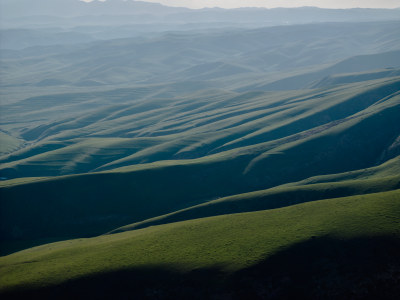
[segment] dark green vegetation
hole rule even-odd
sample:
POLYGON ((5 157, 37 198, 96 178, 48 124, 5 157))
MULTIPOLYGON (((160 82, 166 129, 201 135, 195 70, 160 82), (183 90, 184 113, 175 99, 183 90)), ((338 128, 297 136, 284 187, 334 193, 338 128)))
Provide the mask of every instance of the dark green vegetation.
POLYGON ((398 295, 398 284, 400 237, 400 191, 318 201, 274 210, 237 214, 194 220, 93 238, 65 241, 33 248, 0 258, 0 276, 3 295, 23 296, 30 295, 67 298, 77 294, 81 297, 98 297, 123 296, 132 293, 141 298, 194 297, 199 300, 209 296, 235 298, 272 296, 279 298, 297 295, 298 297, 315 298, 373 297, 378 295, 387 299, 398 295))
MULTIPOLYGON (((45 17, 39 22, 34 11, 24 22, 37 24, 31 28, 11 28, 2 35, 10 49, 1 51, 0 170, 0 297, 101 298, 134 296, 138 298, 259 299, 305 298, 328 299, 364 298, 395 299, 399 297, 400 251, 400 23, 395 21, 356 23, 331 23, 268 27, 262 22, 233 28, 228 21, 215 26, 194 24, 182 31, 163 32, 155 25, 126 35, 130 27, 111 40, 119 26, 88 26, 95 14, 87 19, 88 24, 73 30, 65 24, 79 17, 58 16, 51 22, 45 17), (61 28, 49 28, 53 21, 61 28)), ((158 6, 152 6, 167 22, 170 15, 190 16, 191 12, 184 9, 163 10, 158 6)), ((220 16, 227 11, 205 10, 192 15, 214 13, 220 16)), ((148 4, 136 3, 140 11, 145 12, 148 4)), ((342 20, 338 13, 330 11, 333 20, 342 20)), ((14 24, 18 20, 7 17, 6 24, 14 24)), ((311 13, 314 9, 299 9, 302 14, 311 13)), ((390 15, 396 10, 379 12, 390 15)))

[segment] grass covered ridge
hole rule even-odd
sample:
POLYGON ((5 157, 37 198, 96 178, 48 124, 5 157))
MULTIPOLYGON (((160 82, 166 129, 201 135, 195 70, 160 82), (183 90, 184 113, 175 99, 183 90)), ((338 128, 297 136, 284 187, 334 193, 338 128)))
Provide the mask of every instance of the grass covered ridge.
POLYGON ((297 185, 290 186, 284 185, 269 189, 225 197, 200 204, 180 210, 164 215, 121 227, 110 232, 113 233, 142 228, 150 226, 198 218, 227 214, 255 211, 278 208, 297 204, 305 202, 349 196, 381 192, 386 191, 395 190, 400 188, 400 176, 389 176, 389 177, 355 180, 349 180, 338 182, 329 182, 301 185, 302 181, 297 185))
MULTIPOLYGON (((167 271, 184 274, 197 270, 218 269, 223 277, 261 262, 276 254, 297 244, 306 242, 311 239, 326 237, 337 239, 369 238, 383 236, 388 236, 397 241, 400 237, 400 190, 387 192, 311 202, 273 210, 227 215, 193 220, 153 227, 111 235, 105 235, 88 239, 71 240, 40 246, 5 256, 0 258, 0 272, 1 292, 7 295, 25 290, 43 289, 74 281, 123 270, 128 273, 145 268, 160 268, 167 271)), ((126 291, 130 289, 129 285, 121 287, 126 291)), ((107 282, 98 282, 94 285, 106 284, 107 282)))

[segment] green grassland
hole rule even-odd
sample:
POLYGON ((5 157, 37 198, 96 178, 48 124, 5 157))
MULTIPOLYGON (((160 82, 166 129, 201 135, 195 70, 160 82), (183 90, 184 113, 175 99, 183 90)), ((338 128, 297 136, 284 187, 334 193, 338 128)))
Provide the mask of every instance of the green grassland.
MULTIPOLYGON (((370 172, 394 168, 387 175, 377 178, 375 189, 368 190, 368 185, 375 186, 375 182, 334 183, 330 194, 324 185, 303 188, 315 194, 309 199, 320 199, 396 189, 398 182, 396 160, 400 152, 398 141, 400 126, 398 119, 400 111, 400 79, 393 77, 320 90, 274 93, 269 98, 265 92, 248 94, 226 100, 208 100, 197 108, 187 109, 188 101, 181 107, 177 104, 156 109, 148 102, 150 108, 138 113, 130 111, 122 116, 103 114, 101 121, 88 121, 88 125, 69 129, 65 124, 44 127, 42 135, 55 126, 44 144, 36 143, 33 149, 21 150, 7 157, 10 162, 3 162, 2 169, 5 177, 22 175, 34 177, 4 181, 0 187, 1 241, 10 241, 95 236, 122 226, 182 210, 223 197, 263 190, 317 176, 349 172, 347 180, 357 179, 361 170, 377 167, 370 172), (101 130, 107 122, 111 122, 109 137, 84 137, 86 132, 101 130), (140 126, 134 138, 115 137, 122 128, 133 130, 131 126, 140 126), (179 124, 173 133, 165 134, 164 129, 179 124), (73 174, 66 176, 58 176, 64 169, 73 174), (97 171, 92 173, 75 175, 81 171, 97 171), (375 166, 394 159, 381 167, 375 166), (125 151, 135 152, 127 156, 125 151)), ((257 202, 245 201, 236 208, 227 202, 219 202, 224 208, 214 210, 215 205, 207 205, 206 212, 194 217, 278 207, 306 201, 300 192, 295 200, 257 202)), ((341 181, 346 179, 345 174, 343 179, 325 179, 329 181, 341 181)))
MULTIPOLYGON (((90 277, 100 274, 106 278, 106 274, 121 270, 134 273, 136 269, 146 268, 163 269, 185 274, 189 274, 194 271, 217 269, 224 274, 219 280, 226 280, 226 276, 259 263, 281 252, 311 239, 326 237, 345 240, 369 237, 389 236, 397 241, 400 237, 399 225, 400 215, 400 192, 395 191, 311 202, 279 209, 206 218, 153 227, 111 235, 105 235, 94 238, 65 241, 33 248, 0 258, 1 292, 11 295, 37 289, 40 290, 70 282, 70 288, 74 289, 74 282, 88 278, 90 288, 90 277)), ((113 290, 114 286, 107 286, 107 280, 101 282, 103 277, 99 277, 95 286, 99 287, 98 291, 89 291, 100 297, 103 288, 113 290)), ((332 257, 326 257, 331 268, 338 267, 342 253, 337 253, 332 257)), ((119 286, 127 292, 136 290, 133 284, 119 286)), ((164 286, 158 281, 158 286, 168 290, 168 285, 164 286)), ((359 270, 350 269, 359 276, 359 270)), ((169 278, 156 278, 161 281, 169 278)), ((318 278, 322 281, 330 278, 318 278)), ((381 266, 385 271, 388 266, 381 266)), ((352 249, 341 249, 345 252, 352 249)), ((346 285, 339 283, 340 288, 346 285)), ((345 275, 338 272, 337 276, 345 275)), ((363 274, 367 277, 372 274, 363 274)))
POLYGON ((86 43, 7 50, 0 58, 1 129, 0 134, 0 297, 89 298, 122 298, 131 295, 139 299, 210 299, 303 299, 395 299, 400 293, 398 285, 400 238, 400 51, 399 22, 311 24, 254 29, 225 28, 212 31, 168 32, 133 38, 93 41, 86 43))
MULTIPOLYGON (((115 131, 105 138, 83 138, 86 127, 74 129, 58 128, 44 144, 35 144, 35 148, 10 155, 2 165, 4 177, 24 175, 34 177, 4 181, 0 189, 0 236, 4 245, 11 242, 21 245, 21 240, 45 240, 95 236, 119 227, 179 211, 172 218, 182 215, 182 210, 223 197, 262 190, 312 177, 367 169, 397 157, 400 150, 398 140, 400 128, 398 117, 400 112, 399 79, 395 78, 351 84, 326 90, 291 92, 292 97, 288 99, 285 91, 280 98, 265 98, 265 93, 241 96, 235 106, 235 99, 216 101, 188 112, 185 104, 182 109, 178 105, 155 108, 145 111, 138 138, 115 138, 115 131), (182 128, 168 135, 161 134, 164 128, 175 123, 181 123, 182 128), (80 171, 102 170, 95 165, 108 163, 107 171, 76 175, 80 171), (152 118, 166 119, 151 126, 152 118), (54 177, 64 170, 74 174, 54 177), (249 119, 245 122, 237 120, 238 116, 249 119), (124 151, 136 152, 127 157, 124 151), (149 137, 145 135, 146 130, 152 132, 149 137), (17 160, 18 155, 29 157, 17 160), (92 169, 79 169, 88 165, 92 169), (204 125, 193 126, 191 122, 204 125)), ((307 201, 302 193, 314 193, 309 200, 376 192, 397 188, 398 173, 391 173, 392 178, 380 178, 376 184, 377 188, 369 191, 365 187, 376 182, 356 183, 333 184, 332 193, 324 192, 328 187, 307 187, 293 199, 258 201, 244 201, 236 207, 230 201, 195 209, 194 217, 271 208, 307 201)), ((121 116, 121 127, 139 126, 141 120, 136 113, 121 116)), ((113 130, 120 130, 110 115, 104 114, 101 122, 88 121, 88 127, 98 130, 111 118, 113 126, 106 125, 113 130)), ((183 214, 191 215, 194 210, 190 209, 183 214)))

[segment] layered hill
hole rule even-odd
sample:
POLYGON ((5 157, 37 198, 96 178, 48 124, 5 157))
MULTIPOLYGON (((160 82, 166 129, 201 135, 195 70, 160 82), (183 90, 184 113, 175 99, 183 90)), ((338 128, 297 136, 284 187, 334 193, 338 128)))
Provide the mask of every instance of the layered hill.
MULTIPOLYGON (((399 147, 400 79, 395 78, 348 85, 332 89, 301 92, 297 97, 285 93, 280 97, 259 93, 204 104, 187 112, 186 105, 173 105, 129 115, 114 119, 106 112, 100 123, 92 122, 86 127, 77 122, 69 131, 63 123, 37 129, 44 143, 35 149, 41 153, 30 156, 36 150, 22 151, 19 160, 16 151, 11 162, 3 163, 3 176, 31 176, 48 178, 26 178, 4 181, 1 191, 1 235, 3 240, 55 238, 101 234, 116 227, 161 215, 219 198, 268 188, 321 175, 348 172, 354 172, 346 180, 359 178, 355 171, 373 167, 391 160, 380 168, 389 168, 385 177, 378 176, 377 188, 369 191, 375 192, 397 188, 399 147), (138 137, 124 138, 91 137, 104 123, 111 136, 126 129, 138 137), (69 167, 74 172, 90 172, 90 174, 50 177, 69 167), (47 141, 46 133, 58 139, 57 143, 47 141), (129 155, 112 157, 112 152, 123 154, 125 150, 129 155), (131 124, 138 126, 138 132, 132 131, 131 124), (100 172, 103 167, 110 170, 100 172), (144 124, 140 125, 140 115, 144 124), (91 134, 90 128, 97 130, 91 134), (30 195, 35 195, 33 202, 30 195)), ((315 188, 318 192, 309 199, 365 193, 363 186, 368 187, 376 182, 354 183, 345 180, 346 192, 340 192, 342 185, 331 184, 332 195, 323 193, 327 184, 315 188)), ((240 209, 226 208, 217 214, 257 209, 248 201, 240 209)), ((297 191, 294 203, 308 200, 297 191)), ((269 204, 259 204, 258 209, 266 209, 269 204)), ((292 203, 283 201, 278 207, 292 203)), ((125 108, 122 112, 136 111, 125 108)))
POLYGON ((181 298, 272 299, 303 297, 312 299, 371 298, 395 299, 400 293, 398 285, 400 159, 400 43, 398 22, 332 23, 253 29, 221 29, 213 31, 167 32, 137 37, 51 46, 39 46, 4 51, 1 56, 0 175, 0 256, 0 297, 26 297, 65 298, 77 297, 96 298, 122 297, 132 293, 138 298, 159 299, 181 298))
MULTIPOLYGON (((96 95, 82 94, 65 95, 63 101, 56 95, 31 99, 4 108, 7 115, 3 120, 14 119, 17 113, 21 121, 13 126, 21 126, 29 119, 39 119, 63 114, 67 110, 85 110, 85 106, 94 101, 99 105, 103 97, 105 104, 103 108, 81 114, 74 118, 67 117, 21 130, 21 138, 26 142, 23 148, 1 157, 3 177, 11 178, 16 177, 62 175, 108 170, 127 165, 150 163, 167 160, 200 159, 211 162, 246 157, 247 161, 243 168, 247 173, 275 152, 275 161, 280 159, 278 153, 288 153, 293 149, 303 149, 310 154, 317 150, 328 159, 329 154, 318 147, 329 147, 333 157, 343 149, 363 149, 363 143, 370 145, 370 158, 359 157, 352 162, 354 169, 368 167, 399 155, 396 141, 398 133, 397 110, 398 112, 400 82, 398 76, 387 79, 363 82, 338 87, 285 93, 251 92, 235 94, 216 91, 212 94, 200 94, 188 98, 130 101, 131 97, 141 91, 134 89, 108 92, 96 95), (333 147, 329 144, 329 140, 343 141, 333 147), (381 128, 385 128, 387 135, 377 135, 381 128), (365 140, 360 132, 370 135, 370 140, 365 140), (314 150, 306 148, 315 143, 319 145, 314 150), (375 136, 381 143, 372 143, 375 136), (56 97, 60 102, 53 102, 56 97)), ((347 171, 338 164, 327 173, 347 171)), ((310 158, 325 163, 322 158, 310 158)), ((342 154, 345 159, 347 151, 342 154)), ((144 95, 149 93, 144 89, 144 95)))

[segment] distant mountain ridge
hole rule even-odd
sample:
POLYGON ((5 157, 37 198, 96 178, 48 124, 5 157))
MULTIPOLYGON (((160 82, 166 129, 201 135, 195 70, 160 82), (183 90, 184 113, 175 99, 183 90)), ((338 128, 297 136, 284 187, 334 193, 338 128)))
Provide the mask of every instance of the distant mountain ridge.
POLYGON ((2 9, 12 16, 16 17, 20 16, 39 15, 49 15, 66 17, 67 16, 110 14, 140 14, 144 13, 153 14, 160 14, 185 11, 188 9, 180 8, 173 8, 164 6, 160 4, 137 1, 131 1, 115 0, 102 2, 98 1, 86 2, 78 0, 38 0, 34 1, 24 0, 3 0, 1 5, 2 9))
POLYGON ((1 12, 1 17, 6 19, 19 18, 27 16, 51 16, 64 17, 118 15, 146 15, 150 18, 147 21, 196 23, 197 22, 220 22, 245 23, 281 24, 290 23, 336 22, 341 21, 358 21, 399 20, 400 16, 398 10, 392 9, 323 9, 315 7, 287 8, 276 8, 272 9, 262 8, 251 8, 229 9, 213 8, 199 9, 195 10, 181 7, 170 7, 159 4, 140 1, 131 1, 115 0, 84 2, 79 0, 39 0, 35 1, 23 0, 3 0, 0 4, 1 12), (158 17, 158 19, 152 19, 152 17, 158 17))

